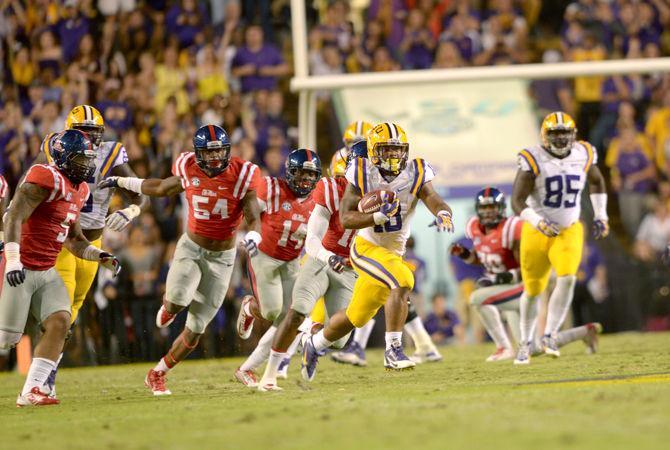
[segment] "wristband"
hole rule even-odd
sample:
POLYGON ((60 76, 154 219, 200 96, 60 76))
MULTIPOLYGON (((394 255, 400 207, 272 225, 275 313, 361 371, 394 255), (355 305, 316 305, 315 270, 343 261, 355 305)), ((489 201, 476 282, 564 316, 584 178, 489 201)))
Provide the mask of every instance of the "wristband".
POLYGON ((87 246, 82 253, 82 259, 88 260, 91 261, 99 261, 100 257, 100 255, 104 252, 92 245, 87 246))
POLYGON ((520 217, 524 220, 529 223, 534 227, 537 228, 539 222, 544 219, 535 211, 531 207, 527 207, 520 213, 520 217))
POLYGON ((391 219, 383 213, 379 211, 377 212, 373 213, 373 219, 375 224, 378 225, 382 225, 389 221, 391 219))
POLYGON ((260 234, 256 231, 252 230, 252 231, 247 232, 244 238, 244 241, 253 241, 257 246, 262 240, 262 238, 260 234))
POLYGON ((329 258, 334 255, 334 253, 322 247, 317 254, 316 257, 319 261, 326 263, 328 263, 329 258))
POLYGON ((607 209, 607 193, 594 193, 589 195, 594 212, 594 218, 597 220, 608 220, 607 209))
POLYGON ((119 177, 117 180, 117 185, 122 188, 142 195, 142 191, 141 187, 144 179, 133 177, 119 177))
POLYGON ((20 245, 15 242, 9 242, 5 244, 5 257, 8 264, 12 263, 17 264, 15 263, 20 263, 20 245))

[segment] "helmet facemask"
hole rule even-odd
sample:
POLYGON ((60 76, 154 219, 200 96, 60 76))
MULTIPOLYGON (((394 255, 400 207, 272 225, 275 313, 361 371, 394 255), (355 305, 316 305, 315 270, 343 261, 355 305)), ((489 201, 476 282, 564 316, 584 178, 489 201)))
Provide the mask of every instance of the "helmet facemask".
POLYGON ((223 144, 220 142, 212 141, 208 143, 207 148, 197 147, 195 148, 196 162, 201 169, 210 177, 213 177, 225 171, 229 164, 231 149, 230 144, 223 144))
POLYGON ((304 168, 291 168, 287 169, 287 180, 290 188, 298 197, 304 197, 310 194, 315 189, 316 185, 320 178, 321 174, 320 170, 304 168))
POLYGON ((96 148, 100 146, 104 132, 104 127, 99 125, 79 124, 73 124, 71 128, 81 131, 87 134, 93 144, 96 148))
POLYGON ((574 128, 570 128, 556 127, 558 128, 547 129, 545 136, 545 146, 554 154, 560 157, 566 156, 570 151, 576 139, 576 131, 574 128))
POLYGON ((93 177, 96 168, 95 163, 95 152, 91 151, 87 151, 83 154, 80 153, 68 155, 61 166, 61 168, 67 177, 73 184, 77 185, 83 182, 86 182, 93 177))
POLYGON ((387 174, 397 176, 401 171, 405 169, 408 157, 409 144, 405 143, 380 143, 376 145, 373 152, 375 161, 373 161, 379 168, 379 169, 387 174))
POLYGON ((490 197, 480 200, 476 208, 477 215, 479 219, 480 224, 486 227, 496 227, 505 217, 504 207, 497 203, 490 197))

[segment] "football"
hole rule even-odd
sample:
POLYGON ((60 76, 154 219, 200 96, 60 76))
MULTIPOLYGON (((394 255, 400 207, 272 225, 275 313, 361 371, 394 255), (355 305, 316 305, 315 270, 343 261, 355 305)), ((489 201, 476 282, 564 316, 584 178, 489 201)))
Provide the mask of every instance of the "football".
POLYGON ((358 206, 358 210, 363 213, 373 213, 379 211, 384 201, 383 199, 386 195, 389 201, 393 201, 395 197, 395 193, 393 191, 380 189, 369 192, 363 196, 359 202, 358 206))

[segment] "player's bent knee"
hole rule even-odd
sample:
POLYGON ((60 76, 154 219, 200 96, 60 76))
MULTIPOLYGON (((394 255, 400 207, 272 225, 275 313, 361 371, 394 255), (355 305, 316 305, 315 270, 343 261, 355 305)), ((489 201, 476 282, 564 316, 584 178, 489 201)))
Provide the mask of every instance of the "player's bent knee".
POLYGON ((43 321, 42 325, 45 331, 56 333, 63 336, 64 339, 70 327, 70 320, 71 314, 67 311, 58 311, 48 316, 46 320, 43 321))
POLYGON ((0 349, 7 350, 12 348, 17 345, 20 340, 22 336, 22 333, 11 332, 0 330, 0 349))
POLYGON ((189 297, 188 290, 184 287, 179 286, 175 286, 166 293, 165 298, 166 302, 181 307, 182 309, 190 303, 192 299, 187 297, 189 297))

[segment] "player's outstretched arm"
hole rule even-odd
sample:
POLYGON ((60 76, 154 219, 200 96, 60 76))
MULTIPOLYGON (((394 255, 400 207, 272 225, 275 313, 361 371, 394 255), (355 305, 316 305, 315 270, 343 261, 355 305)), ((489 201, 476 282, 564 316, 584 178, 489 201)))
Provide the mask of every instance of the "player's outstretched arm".
POLYGON ((5 272, 7 280, 10 286, 17 286, 23 283, 25 279, 25 273, 20 258, 20 253, 21 231, 22 225, 31 215, 34 211, 49 195, 49 191, 33 183, 23 183, 17 190, 12 202, 4 218, 5 236, 6 240, 5 251, 6 265, 5 272))
POLYGON ((260 234, 261 226, 260 216, 261 210, 256 192, 253 190, 249 190, 242 199, 242 207, 245 220, 248 231, 244 238, 243 244, 250 257, 255 256, 258 252, 258 246, 262 239, 260 234))
POLYGON ((96 247, 91 244, 84 235, 78 220, 69 228, 68 236, 63 245, 74 255, 80 258, 98 262, 103 266, 112 271, 115 277, 120 272, 121 266, 118 260, 115 256, 96 247))
POLYGON ((362 213, 358 211, 358 205, 362 197, 361 191, 351 183, 347 185, 341 204, 340 211, 340 218, 342 225, 345 229, 362 229, 377 225, 375 224, 374 213, 362 213))
POLYGON ((451 209, 448 204, 444 201, 434 188, 431 182, 427 182, 420 189, 418 196, 436 218, 431 226, 437 226, 439 232, 443 231, 452 232, 454 231, 453 219, 452 218, 453 214, 451 209))
MULTIPOLYGON (((107 217, 105 223, 108 228, 115 231, 121 231, 127 227, 141 212, 147 208, 149 204, 148 197, 142 195, 137 193, 124 190, 120 190, 129 204, 128 207, 118 210, 111 214, 107 217)), ((116 176, 128 177, 131 178, 137 176, 128 164, 122 164, 112 168, 112 174, 116 176)))
POLYGON ((97 187, 102 189, 109 188, 119 188, 127 190, 134 193, 157 197, 172 196, 180 193, 184 191, 180 177, 173 176, 163 179, 144 179, 132 177, 121 177, 113 176, 102 180, 97 187))
POLYGON ((590 198, 594 212, 593 235, 596 239, 601 239, 609 235, 609 229, 607 209, 607 197, 605 181, 600 169, 596 166, 592 165, 587 174, 587 182, 589 186, 590 198))

